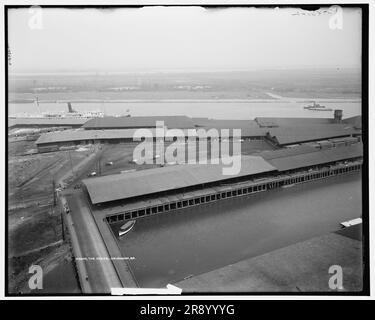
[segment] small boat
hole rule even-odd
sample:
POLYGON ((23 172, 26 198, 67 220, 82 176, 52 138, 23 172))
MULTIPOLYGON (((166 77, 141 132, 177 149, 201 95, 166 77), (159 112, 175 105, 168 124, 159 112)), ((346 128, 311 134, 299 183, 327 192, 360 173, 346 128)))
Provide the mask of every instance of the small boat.
POLYGON ((295 185, 295 183, 292 184, 284 185, 283 184, 282 188, 288 188, 296 186, 295 185))
POLYGON ((312 105, 304 106, 304 109, 316 111, 333 111, 333 109, 332 108, 328 108, 315 102, 314 100, 312 103, 312 105))
POLYGON ((363 223, 361 218, 355 218, 357 219, 348 220, 350 221, 345 221, 340 223, 342 227, 346 228, 347 227, 353 226, 359 224, 363 223))
POLYGON ((315 108, 311 108, 308 110, 317 111, 333 111, 333 109, 331 108, 321 107, 317 107, 315 108))
POLYGON ((123 236, 129 232, 134 226, 136 221, 134 220, 132 220, 127 222, 122 226, 121 227, 119 231, 119 237, 123 236))

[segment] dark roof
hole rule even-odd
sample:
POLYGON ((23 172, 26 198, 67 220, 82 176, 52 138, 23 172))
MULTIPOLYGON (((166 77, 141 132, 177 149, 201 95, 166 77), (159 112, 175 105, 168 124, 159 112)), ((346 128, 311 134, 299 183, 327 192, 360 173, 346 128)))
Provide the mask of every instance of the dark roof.
MULTIPOLYGON (((255 137, 266 136, 267 132, 268 131, 263 128, 251 127, 247 127, 243 128, 239 128, 241 129, 241 136, 244 137, 255 137)), ((230 132, 232 132, 231 130, 230 132)))
POLYGON ((318 151, 318 149, 312 146, 302 145, 304 146, 300 146, 291 148, 286 148, 275 150, 271 150, 263 151, 255 154, 253 155, 258 155, 262 157, 266 160, 272 160, 272 159, 288 157, 300 154, 309 153, 318 151))
MULTIPOLYGON (((112 130, 68 130, 60 131, 45 133, 40 136, 36 142, 37 145, 51 143, 72 142, 76 141, 95 140, 121 139, 133 139, 134 134, 138 129, 114 129, 112 130)), ((153 135, 155 135, 155 129, 150 129, 153 135)))
POLYGON ((361 131, 354 129, 351 125, 345 124, 331 124, 329 125, 300 126, 292 127, 286 127, 271 129, 269 129, 269 134, 271 137, 276 139, 278 144, 283 145, 294 144, 304 142, 314 141, 326 139, 333 138, 348 136, 355 134, 360 134, 361 131))
POLYGON ((363 147, 362 143, 358 143, 348 146, 344 146, 321 150, 313 148, 310 152, 298 152, 303 148, 299 147, 293 148, 295 152, 285 152, 284 157, 279 155, 274 157, 268 156, 269 157, 264 157, 272 166, 276 167, 279 171, 283 171, 296 169, 311 166, 327 163, 339 161, 349 159, 358 158, 363 156, 363 147))
POLYGON ((362 117, 360 116, 354 116, 349 118, 343 119, 343 122, 349 124, 353 125, 356 129, 361 129, 362 127, 362 117))
POLYGON ((266 117, 259 117, 255 118, 255 120, 258 124, 259 126, 264 127, 283 127, 300 126, 326 124, 330 124, 334 121, 333 120, 332 118, 286 118, 266 117))
POLYGON ((164 125, 170 129, 174 129, 178 128, 181 129, 194 128, 194 124, 190 117, 182 116, 155 116, 145 117, 107 117, 91 119, 82 126, 86 129, 114 129, 137 128, 152 128, 156 127, 156 121, 164 121, 164 125))
POLYGON ((86 179, 82 181, 86 186, 92 203, 95 204, 110 201, 125 199, 143 195, 192 186, 213 182, 230 179, 235 177, 252 175, 264 172, 274 171, 276 169, 261 157, 247 156, 241 156, 241 170, 239 174, 235 175, 223 175, 222 170, 225 166, 221 164, 194 164, 178 165, 142 170, 133 172, 86 179))
POLYGON ((357 142, 358 140, 358 138, 354 137, 343 137, 339 138, 333 138, 328 140, 328 142, 336 143, 345 142, 357 142))
POLYGON ((192 118, 193 123, 196 127, 215 128, 245 128, 249 127, 254 128, 259 128, 259 126, 256 121, 252 120, 223 120, 219 119, 197 118, 192 118))
MULTIPOLYGON (((77 129, 79 130, 70 130, 58 131, 41 134, 36 143, 38 145, 54 143, 71 142, 77 141, 100 140, 130 139, 133 139, 135 132, 139 129, 117 129, 87 130, 77 129)), ((266 131, 260 128, 241 128, 241 137, 266 136, 266 131)), ((180 129, 186 136, 195 137, 197 136, 195 131, 201 129, 206 130, 210 130, 206 128, 196 128, 196 129, 180 129), (189 131, 193 130, 193 132, 189 131)), ((156 136, 156 128, 148 128, 151 132, 154 137, 156 136)), ((229 137, 232 137, 234 133, 232 129, 229 129, 229 137)), ((219 136, 221 136, 221 132, 219 128, 219 136)))
POLYGON ((197 130, 201 128, 205 130, 214 129, 220 130, 225 129, 229 129, 231 136, 233 132, 232 129, 241 129, 241 137, 253 137, 266 136, 267 130, 264 128, 260 128, 257 123, 253 120, 222 120, 203 118, 192 118, 197 130))

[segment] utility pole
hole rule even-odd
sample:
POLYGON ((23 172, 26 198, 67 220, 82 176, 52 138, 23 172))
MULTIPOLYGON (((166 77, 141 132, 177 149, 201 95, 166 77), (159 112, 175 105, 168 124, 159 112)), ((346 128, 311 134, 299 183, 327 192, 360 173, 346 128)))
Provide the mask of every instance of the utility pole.
POLYGON ((99 171, 101 176, 102 170, 101 172, 102 168, 101 170, 102 163, 101 161, 102 159, 102 153, 100 153, 99 162, 99 171))
POLYGON ((65 241, 65 237, 64 224, 63 213, 63 209, 61 209, 60 212, 61 223, 62 233, 62 240, 65 241))
MULTIPOLYGON (((98 174, 100 177, 101 173, 101 161, 102 155, 101 151, 99 148, 98 162, 97 161, 98 174)), ((99 147, 100 148, 100 143, 99 145, 98 149, 99 147)))
POLYGON ((71 152, 69 149, 69 155, 71 167, 71 170, 74 177, 74 173, 72 160, 71 156, 71 152))
POLYGON ((53 194, 53 205, 55 208, 57 200, 56 197, 56 190, 55 181, 53 178, 52 182, 53 194))
POLYGON ((41 113, 39 106, 39 101, 38 96, 36 96, 35 103, 38 113, 38 114, 42 114, 41 113))

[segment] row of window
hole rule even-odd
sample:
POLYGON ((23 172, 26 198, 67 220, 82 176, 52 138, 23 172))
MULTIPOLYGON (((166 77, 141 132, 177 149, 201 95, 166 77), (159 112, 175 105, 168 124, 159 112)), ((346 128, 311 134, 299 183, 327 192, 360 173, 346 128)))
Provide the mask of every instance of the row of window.
POLYGON ((109 222, 113 222, 136 218, 141 217, 147 215, 165 212, 172 210, 179 209, 210 202, 222 199, 234 197, 257 192, 264 191, 267 189, 266 183, 261 185, 259 185, 246 188, 213 194, 208 195, 179 201, 157 206, 150 207, 129 212, 109 217, 109 222))

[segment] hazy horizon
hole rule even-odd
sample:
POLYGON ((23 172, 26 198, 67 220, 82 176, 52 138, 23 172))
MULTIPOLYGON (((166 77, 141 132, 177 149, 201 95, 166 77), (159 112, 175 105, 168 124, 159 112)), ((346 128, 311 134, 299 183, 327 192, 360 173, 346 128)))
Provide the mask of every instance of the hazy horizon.
POLYGON ((198 7, 146 7, 138 9, 64 9, 46 8, 42 9, 41 29, 32 29, 29 25, 35 11, 31 12, 27 9, 10 9, 8 13, 8 37, 10 60, 9 73, 66 73, 88 72, 92 73, 183 72, 207 72, 323 68, 340 68, 361 69, 361 10, 354 8, 343 8, 343 29, 330 29, 329 23, 332 13, 323 12, 315 14, 299 9, 274 9, 234 8, 217 10, 198 7))
POLYGON ((59 70, 14 72, 9 74, 11 76, 21 76, 36 75, 34 76, 42 75, 82 75, 107 75, 146 74, 179 74, 200 73, 204 74, 217 73, 244 73, 261 72, 284 71, 289 71, 291 72, 307 70, 335 71, 339 70, 344 71, 352 71, 356 73, 361 71, 361 67, 343 67, 333 66, 321 67, 315 66, 305 67, 301 66, 301 67, 270 68, 248 69, 180 69, 164 69, 160 70, 156 69, 145 71, 138 70, 128 71, 114 71, 82 70, 59 70))

